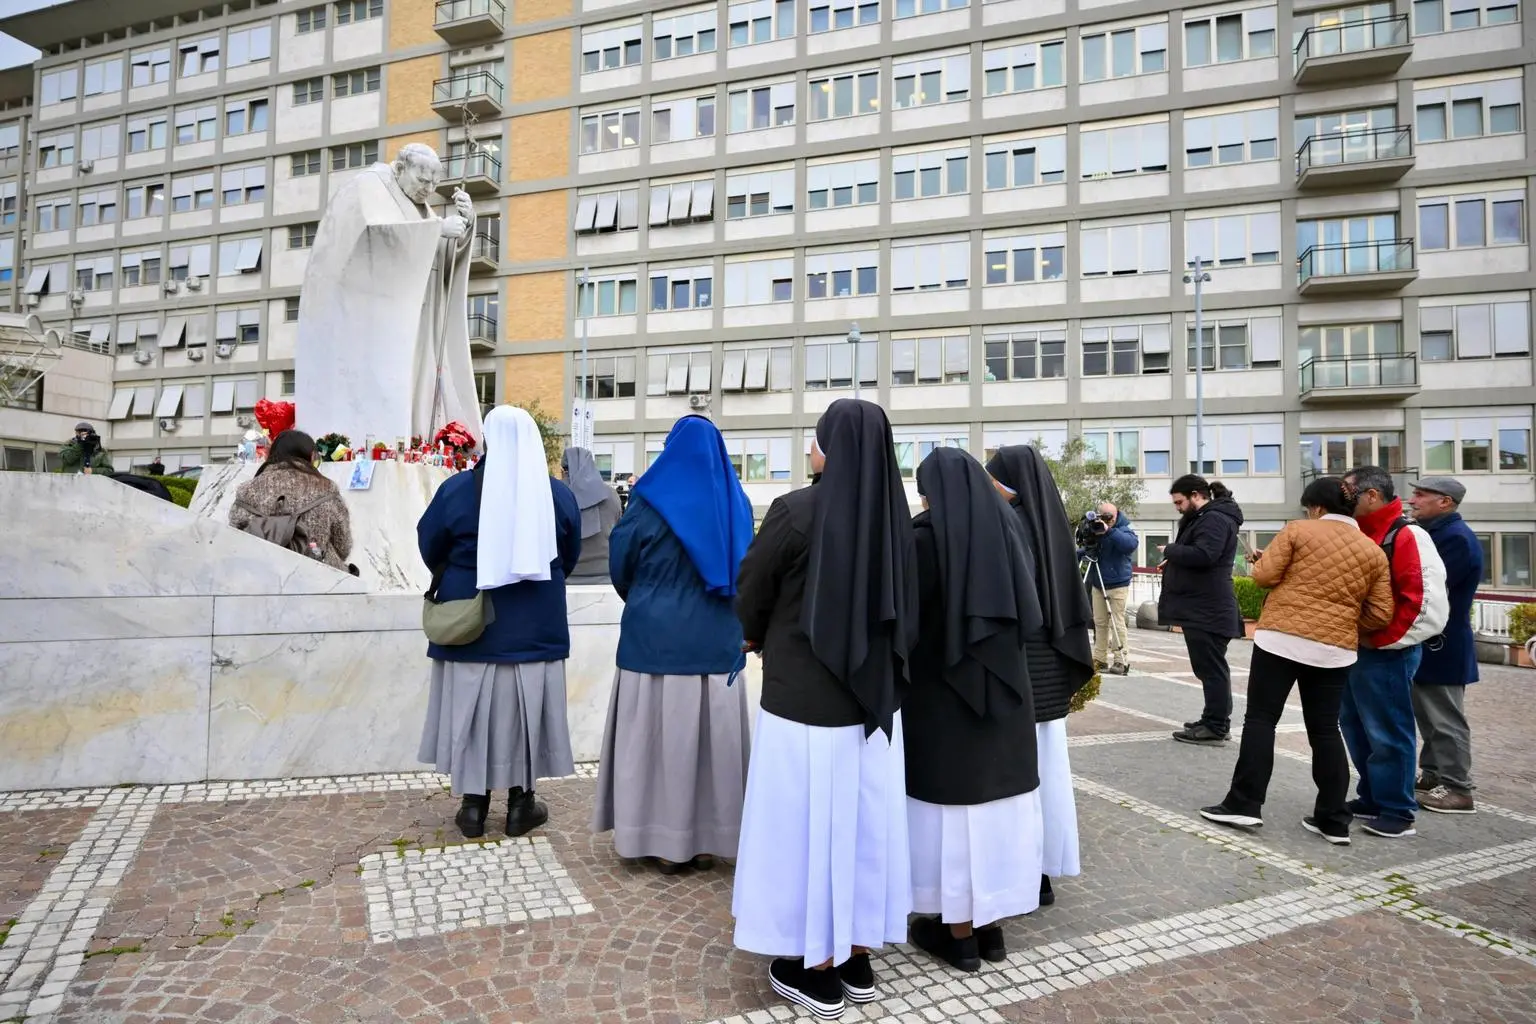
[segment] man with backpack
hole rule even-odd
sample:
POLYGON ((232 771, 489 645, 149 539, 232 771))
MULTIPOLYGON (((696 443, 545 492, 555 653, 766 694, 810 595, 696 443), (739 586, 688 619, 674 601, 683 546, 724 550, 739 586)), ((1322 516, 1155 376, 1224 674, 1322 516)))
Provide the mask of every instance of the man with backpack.
POLYGON ((1413 679, 1422 657, 1421 645, 1444 630, 1449 613, 1445 566, 1427 532, 1406 520, 1390 474, 1378 466, 1361 466, 1344 475, 1345 488, 1356 500, 1354 515, 1362 531, 1384 549, 1390 565, 1395 609, 1393 619, 1383 630, 1361 637, 1357 660, 1350 673, 1340 711, 1340 728, 1360 779, 1356 798, 1348 806, 1368 833, 1390 839, 1415 835, 1416 805, 1414 791, 1416 768, 1415 722, 1412 695, 1413 679))

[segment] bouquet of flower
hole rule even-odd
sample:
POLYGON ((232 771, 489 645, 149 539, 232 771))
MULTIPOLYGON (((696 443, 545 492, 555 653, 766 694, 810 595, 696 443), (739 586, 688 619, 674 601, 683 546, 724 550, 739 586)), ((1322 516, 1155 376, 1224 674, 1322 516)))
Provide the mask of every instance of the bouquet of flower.
POLYGON ((462 457, 467 456, 473 452, 477 445, 476 439, 461 423, 454 421, 441 428, 434 437, 434 446, 441 448, 446 446, 452 454, 462 457))
POLYGON ((326 461, 342 461, 346 458, 342 453, 347 451, 350 443, 349 438, 345 435, 333 432, 324 435, 315 441, 317 451, 326 461))
POLYGON ((282 432, 293 428, 295 421, 295 405, 291 402, 274 401, 263 398, 256 403, 254 410, 255 419, 269 437, 274 438, 282 432))

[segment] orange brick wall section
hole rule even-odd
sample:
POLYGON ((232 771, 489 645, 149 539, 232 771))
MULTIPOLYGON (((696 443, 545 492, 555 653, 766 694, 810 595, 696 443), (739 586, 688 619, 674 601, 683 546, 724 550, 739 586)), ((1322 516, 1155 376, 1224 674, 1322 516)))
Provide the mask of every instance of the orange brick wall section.
POLYGON ((567 357, 561 353, 547 353, 506 357, 503 371, 503 399, 510 405, 524 405, 536 402, 543 412, 560 420, 566 419, 564 391, 564 364, 567 357))
POLYGON ((430 55, 386 64, 387 103, 385 121, 388 125, 401 125, 433 117, 431 103, 433 82, 442 75, 442 62, 440 56, 430 55))
POLYGON ((558 98, 568 95, 572 65, 572 29, 562 29, 555 31, 514 39, 512 43, 511 66, 514 70, 512 86, 512 98, 515 103, 558 98))
POLYGON ((564 189, 516 196, 509 198, 506 223, 514 229, 508 232, 505 254, 512 261, 523 261, 560 259, 567 256, 570 231, 567 223, 568 211, 568 194, 564 189))
POLYGON ((383 160, 391 163, 405 145, 416 143, 421 143, 427 145, 442 156, 444 151, 439 132, 423 132, 391 138, 385 141, 383 160))
POLYGON ((561 271, 508 276, 504 318, 508 323, 506 340, 513 342, 526 341, 555 341, 565 338, 565 292, 567 275, 561 271))
POLYGON ((512 5, 514 22, 518 24, 527 24, 569 15, 572 13, 573 7, 571 0, 518 0, 512 5))
POLYGON ((557 110, 511 118, 510 123, 508 181, 528 181, 564 177, 569 173, 571 115, 568 110, 557 110))
POLYGON ((393 51, 440 41, 434 30, 435 4, 434 0, 395 0, 387 6, 389 21, 388 50, 393 51))

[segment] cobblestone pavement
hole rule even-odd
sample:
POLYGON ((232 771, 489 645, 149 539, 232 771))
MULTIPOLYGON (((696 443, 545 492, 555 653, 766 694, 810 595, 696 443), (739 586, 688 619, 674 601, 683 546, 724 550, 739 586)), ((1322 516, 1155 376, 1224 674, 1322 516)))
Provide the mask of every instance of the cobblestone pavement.
MULTIPOLYGON (((156 1024, 160 1022, 549 1024, 761 1024, 809 1018, 779 1002, 767 986, 764 960, 731 949, 730 867, 668 878, 617 858, 607 837, 589 834, 593 768, 584 765, 575 777, 542 783, 552 823, 524 840, 499 838, 505 807, 494 807, 487 842, 462 843, 451 823, 457 804, 434 773, 0 795, 0 1020, 66 1024, 156 1024)), ((1083 876, 1057 881, 1057 905, 1007 924, 1009 961, 962 977, 903 945, 877 954, 883 997, 842 1019, 905 1024, 956 1022, 1521 1022, 1536 1024, 1536 686, 1536 673, 1494 668, 1469 692, 1481 810, 1473 816, 1422 815, 1417 838, 1387 841, 1356 832, 1354 846, 1335 849, 1299 828, 1313 797, 1299 711, 1286 713, 1264 829, 1238 833, 1205 823, 1194 811, 1224 794, 1236 750, 1173 744, 1167 732, 1198 713, 1202 698, 1176 634, 1133 632, 1133 676, 1106 680, 1100 699, 1069 722, 1083 849, 1083 876)), ((1239 642, 1231 650, 1239 722, 1250 645, 1239 642)))

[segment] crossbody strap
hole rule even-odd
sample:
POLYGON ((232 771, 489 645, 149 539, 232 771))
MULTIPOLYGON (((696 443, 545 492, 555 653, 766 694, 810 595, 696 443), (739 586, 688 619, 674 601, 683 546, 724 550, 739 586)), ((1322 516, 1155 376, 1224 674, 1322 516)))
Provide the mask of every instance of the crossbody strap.
MULTIPOLYGON (((438 590, 449 564, 446 562, 434 569, 429 587, 425 594, 427 598, 435 602, 438 600, 438 590)), ((469 470, 475 474, 475 514, 478 522, 478 514, 483 493, 485 470, 477 472, 469 470)))

